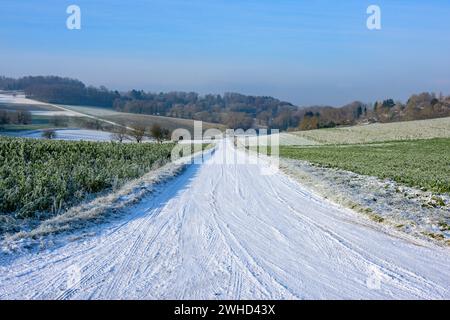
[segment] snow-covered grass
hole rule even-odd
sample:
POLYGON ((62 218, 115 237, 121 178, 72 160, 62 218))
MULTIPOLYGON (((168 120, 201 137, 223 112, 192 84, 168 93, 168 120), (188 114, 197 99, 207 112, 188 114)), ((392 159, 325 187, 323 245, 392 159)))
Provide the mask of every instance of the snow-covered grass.
POLYGON ((57 116, 72 117, 79 116, 79 115, 69 111, 42 111, 39 110, 35 111, 31 111, 32 116, 33 115, 40 116, 52 117, 57 116))
POLYGON ((381 179, 340 169, 314 166, 306 161, 290 159, 281 159, 281 166, 282 170, 305 186, 332 201, 354 210, 367 216, 374 221, 384 224, 406 233, 411 234, 416 237, 435 240, 450 245, 450 194, 437 194, 433 192, 405 186, 388 179, 381 179))
POLYGON ((319 145, 319 143, 315 141, 299 135, 286 132, 282 132, 267 136, 258 136, 238 137, 239 141, 243 144, 255 147, 259 145, 264 146, 270 145, 271 141, 278 140, 280 145, 293 146, 306 146, 319 145))
MULTIPOLYGON (((99 118, 105 121, 108 121, 112 123, 121 124, 131 127, 138 125, 142 125, 146 127, 150 127, 154 124, 157 124, 172 131, 179 128, 186 129, 193 133, 194 125, 194 120, 156 115, 140 114, 121 112, 112 109, 84 106, 79 106, 59 105, 59 107, 75 112, 93 117, 99 118)), ((222 131, 225 131, 225 126, 221 124, 202 122, 203 129, 217 128, 222 131)))
MULTIPOLYGON (((111 137, 112 133, 103 131, 92 130, 82 129, 55 129, 55 135, 54 140, 81 141, 111 141, 112 139, 111 137)), ((33 130, 35 131, 21 132, 17 133, 15 136, 23 138, 44 139, 43 134, 44 130, 33 130)))
MULTIPOLYGON (((360 144, 378 142, 421 139, 446 138, 450 138, 450 118, 441 118, 435 119, 389 123, 379 123, 346 127, 322 129, 306 131, 282 132, 271 136, 278 140, 280 145, 285 146, 306 146, 323 145, 346 144, 360 144)), ((247 137, 247 144, 254 147, 258 145, 268 145, 270 138, 266 139, 261 137, 247 137)), ((241 142, 244 143, 244 138, 240 137, 241 142)))
MULTIPOLYGON (((109 141, 113 140, 111 132, 93 130, 83 129, 54 129, 56 135, 54 139, 58 140, 77 141, 95 141, 102 142, 109 141)), ((44 139, 43 134, 44 130, 35 130, 33 131, 23 132, 19 132, 15 133, 15 136, 25 138, 44 139)))
POLYGON ((113 116, 120 113, 112 109, 96 107, 88 106, 82 106, 64 105, 64 108, 66 108, 73 111, 94 116, 102 117, 107 116, 113 116))
POLYGON ((6 92, 0 92, 0 103, 25 104, 23 105, 41 105, 46 104, 41 102, 29 99, 27 99, 23 93, 19 93, 14 96, 13 94, 6 92))
MULTIPOLYGON (((289 136, 294 136, 290 139, 295 140, 295 136, 317 144, 353 144, 377 142, 400 140, 440 138, 446 138, 450 137, 450 117, 444 118, 412 121, 389 123, 383 124, 379 123, 338 128, 323 129, 307 131, 302 131, 289 133, 289 136)), ((295 143, 283 143, 283 139, 281 139, 281 144, 297 144, 295 143)), ((297 145, 303 145, 306 143, 300 143, 297 145)))

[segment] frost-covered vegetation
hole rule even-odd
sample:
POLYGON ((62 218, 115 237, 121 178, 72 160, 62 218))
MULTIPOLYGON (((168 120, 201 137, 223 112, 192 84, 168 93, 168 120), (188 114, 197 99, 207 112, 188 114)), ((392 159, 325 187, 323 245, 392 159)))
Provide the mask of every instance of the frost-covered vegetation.
POLYGON ((400 141, 359 145, 319 146, 302 147, 282 146, 280 150, 280 156, 289 158, 305 160, 318 165, 343 169, 365 175, 374 176, 383 179, 391 179, 401 184, 438 192, 450 192, 450 138, 437 138, 436 139, 422 140, 400 141))
POLYGON ((356 211, 374 221, 379 222, 420 238, 442 240, 450 246, 450 214, 450 194, 437 194, 431 191, 425 191, 412 187, 407 187, 390 180, 384 180, 373 177, 335 168, 330 168, 312 165, 306 161, 283 158, 280 165, 284 171, 302 184, 329 200, 356 211))
POLYGON ((141 176, 152 169, 167 161, 174 144, 132 144, 59 141, 49 141, 29 139, 7 138, 0 138, 0 218, 10 216, 17 218, 45 218, 56 215, 68 207, 85 199, 88 195, 111 188, 115 188, 127 181, 141 176))

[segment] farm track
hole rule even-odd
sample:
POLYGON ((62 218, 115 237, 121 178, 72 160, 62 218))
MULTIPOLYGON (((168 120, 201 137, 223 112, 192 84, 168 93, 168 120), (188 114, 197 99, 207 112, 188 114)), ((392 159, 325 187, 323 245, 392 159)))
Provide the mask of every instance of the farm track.
POLYGON ((28 253, 0 262, 0 299, 30 298, 35 299, 104 299, 109 298, 132 299, 333 299, 347 298, 358 299, 399 298, 450 299, 450 251, 385 229, 349 211, 334 205, 318 197, 282 173, 262 175, 261 170, 266 164, 244 164, 251 156, 236 150, 225 140, 205 163, 192 165, 181 175, 165 184, 159 191, 128 210, 121 221, 101 226, 96 234, 36 253, 28 253), (241 161, 224 165, 219 160, 231 156, 241 161), (77 280, 67 285, 72 270, 79 270, 77 280))

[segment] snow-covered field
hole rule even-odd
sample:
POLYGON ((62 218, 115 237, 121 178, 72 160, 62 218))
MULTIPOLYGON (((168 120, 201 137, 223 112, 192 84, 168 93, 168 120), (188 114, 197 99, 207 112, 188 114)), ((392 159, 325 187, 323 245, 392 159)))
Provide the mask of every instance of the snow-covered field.
POLYGON ((34 115, 43 116, 62 116, 71 117, 78 116, 77 114, 69 111, 32 111, 30 112, 34 115))
POLYGON ((251 156, 235 149, 230 141, 225 140, 218 147, 214 155, 203 164, 193 164, 181 175, 162 186, 159 192, 148 196, 135 206, 128 208, 121 219, 71 236, 64 244, 49 247, 39 252, 5 255, 0 262, 0 298, 73 299, 137 298, 142 299, 259 299, 325 299, 368 299, 389 298, 450 299, 450 250, 408 236, 382 226, 320 198, 281 172, 271 175, 262 175, 261 170, 268 167, 266 163, 250 164, 251 156), (223 158, 241 160, 236 163, 221 164, 223 158))
POLYGON ((36 105, 43 104, 42 102, 36 101, 35 100, 27 99, 24 94, 18 94, 15 96, 9 93, 0 93, 0 103, 6 103, 21 104, 36 105))
MULTIPOLYGON (((102 131, 91 130, 83 129, 59 129, 55 130, 56 136, 54 139, 60 140, 85 141, 112 141, 111 134, 113 133, 102 131)), ((43 139, 42 134, 42 130, 32 130, 34 131, 20 132, 16 132, 15 136, 24 138, 28 138, 43 139)))
MULTIPOLYGON (((101 142, 110 141, 114 141, 113 134, 112 132, 92 130, 86 129, 78 129, 74 128, 72 129, 55 129, 56 137, 52 139, 59 140, 84 141, 96 141, 101 142)), ((24 138, 44 139, 43 134, 42 136, 44 130, 32 130, 28 131, 22 131, 10 132, 5 135, 17 137, 24 138)), ((206 144, 213 143, 216 141, 209 139, 202 140, 188 140, 180 141, 181 144, 206 144)), ((155 140, 148 137, 143 138, 143 142, 155 142, 155 140)), ((129 137, 122 142, 126 143, 133 142, 132 137, 129 137)))
MULTIPOLYGON (((441 138, 450 138, 450 117, 433 119, 387 123, 378 123, 335 128, 292 132, 284 132, 274 135, 281 145, 291 146, 289 145, 306 146, 329 144, 359 144, 400 140, 420 139, 441 138)), ((247 141, 248 145, 263 145, 267 144, 266 139, 261 139, 261 137, 249 137, 247 141)))
MULTIPOLYGON (((450 137, 450 117, 433 119, 387 123, 378 123, 336 128, 294 132, 289 134, 305 140, 321 144, 345 144, 364 143, 381 142, 397 140, 423 139, 438 138, 446 138, 450 137)), ((295 140, 292 136, 288 141, 295 140)))

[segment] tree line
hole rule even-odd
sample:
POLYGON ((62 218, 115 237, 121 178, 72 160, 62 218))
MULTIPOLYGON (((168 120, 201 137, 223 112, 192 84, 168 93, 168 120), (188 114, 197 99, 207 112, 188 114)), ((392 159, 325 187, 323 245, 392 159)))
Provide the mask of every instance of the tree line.
POLYGON ((18 111, 0 110, 0 126, 8 124, 21 124, 25 125, 33 123, 32 122, 32 116, 30 112, 28 111, 20 110, 18 111))
POLYGON ((154 124, 148 128, 142 125, 136 125, 131 128, 126 128, 125 126, 115 127, 113 128, 112 139, 119 142, 123 142, 127 140, 133 140, 138 143, 140 143, 147 137, 152 138, 159 143, 170 139, 171 133, 168 129, 162 128, 159 124, 154 124))
MULTIPOLYGON (((161 143, 164 141, 170 140, 171 136, 170 130, 164 128, 157 124, 153 124, 152 126, 148 127, 141 125, 134 125, 133 127, 129 128, 123 125, 113 126, 108 125, 107 130, 111 133, 111 140, 113 140, 121 143, 127 141, 133 141, 137 143, 143 142, 145 138, 149 138, 154 139, 157 143, 161 143)), ((41 136, 48 140, 54 139, 57 137, 56 128, 50 128, 42 131, 41 136)), ((107 129, 99 121, 97 128, 93 128, 96 130, 102 130, 107 129)), ((84 128, 88 122, 81 122, 84 128)))
POLYGON ((17 90, 24 91, 27 96, 34 99, 45 102, 59 104, 97 106, 111 108, 115 99, 121 97, 117 91, 111 91, 103 87, 98 88, 91 86, 87 86, 79 80, 54 76, 27 76, 17 79, 0 77, 0 90, 17 90))

